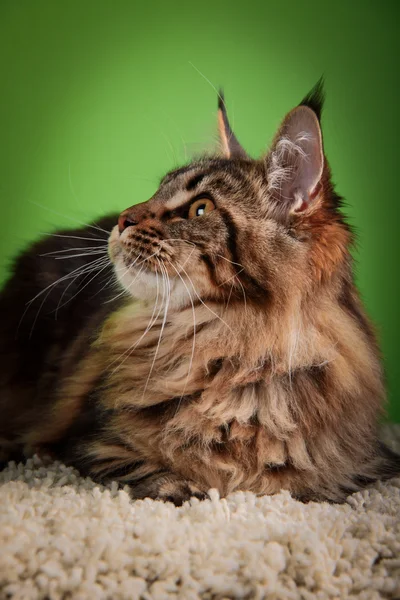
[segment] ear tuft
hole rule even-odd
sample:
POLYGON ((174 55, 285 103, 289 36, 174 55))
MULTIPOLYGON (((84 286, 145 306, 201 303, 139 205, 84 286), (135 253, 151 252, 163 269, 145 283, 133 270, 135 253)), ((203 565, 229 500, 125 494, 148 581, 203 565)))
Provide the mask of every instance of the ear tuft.
POLYGON ((323 75, 317 82, 310 92, 308 93, 302 101, 299 106, 306 106, 310 108, 315 113, 319 120, 321 120, 321 116, 325 99, 324 82, 323 75))
POLYGON ((222 89, 220 89, 218 95, 218 124, 220 144, 223 155, 227 158, 248 158, 247 154, 240 144, 230 126, 227 114, 224 96, 222 89))

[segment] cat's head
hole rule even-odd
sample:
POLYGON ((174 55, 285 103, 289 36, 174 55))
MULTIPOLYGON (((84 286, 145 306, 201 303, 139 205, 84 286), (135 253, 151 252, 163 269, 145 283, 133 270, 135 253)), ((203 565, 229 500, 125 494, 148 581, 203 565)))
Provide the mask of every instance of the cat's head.
POLYGON ((109 251, 120 282, 132 296, 144 299, 170 298, 171 304, 180 305, 206 299, 223 303, 280 301, 295 291, 307 293, 331 280, 347 260, 350 234, 339 212, 339 201, 330 182, 330 171, 324 154, 320 120, 323 99, 322 86, 320 81, 308 96, 285 117, 266 156, 256 160, 249 157, 239 143, 228 122, 223 95, 219 95, 218 118, 221 153, 194 161, 183 167, 170 172, 163 178, 157 191, 150 200, 130 207, 122 213, 109 241, 109 251))

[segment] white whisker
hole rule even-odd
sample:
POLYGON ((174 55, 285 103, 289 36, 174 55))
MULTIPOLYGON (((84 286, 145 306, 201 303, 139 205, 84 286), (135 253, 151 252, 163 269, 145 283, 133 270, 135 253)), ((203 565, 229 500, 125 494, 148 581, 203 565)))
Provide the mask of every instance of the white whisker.
MULTIPOLYGON (((136 281, 143 269, 143 267, 141 267, 138 273, 137 273, 132 281, 127 288, 124 287, 122 291, 116 296, 111 299, 104 302, 104 304, 112 302, 118 298, 119 297, 124 295, 132 286, 135 281, 136 281)), ((121 277, 125 276, 128 271, 132 268, 142 255, 142 253, 139 253, 135 260, 127 267, 121 277)), ((140 262, 138 266, 141 264, 140 262)))
POLYGON ((166 238, 158 241, 160 243, 172 241, 176 241, 184 243, 192 246, 196 246, 196 244, 195 243, 184 239, 178 238, 166 238))
MULTIPOLYGON (((107 262, 96 274, 82 287, 70 298, 65 302, 61 304, 60 303, 60 302, 66 291, 66 288, 64 291, 62 296, 56 309, 56 315, 58 314, 58 310, 70 302, 89 285, 96 277, 108 267, 109 267, 109 263, 107 260, 107 262)), ((71 285, 70 283, 68 287, 71 285)))
POLYGON ((245 313, 247 314, 247 300, 244 287, 239 278, 238 277, 238 282, 241 287, 243 293, 245 309, 245 313))
POLYGON ((225 309, 227 309, 229 305, 229 304, 232 294, 234 286, 234 282, 235 283, 233 280, 231 287, 231 288, 227 301, 225 305, 225 309))
POLYGON ((181 280, 188 294, 191 303, 193 320, 193 337, 191 357, 190 358, 188 372, 186 380, 185 385, 180 398, 178 404, 175 414, 178 412, 181 402, 185 394, 189 378, 193 363, 195 350, 196 334, 196 320, 194 304, 192 297, 188 288, 184 280, 180 274, 171 261, 169 261, 171 265, 174 269, 181 280))
MULTIPOLYGON (((224 285, 233 279, 234 279, 245 269, 242 269, 236 273, 223 282, 218 285, 218 287, 220 287, 224 285)), ((239 280, 238 281, 241 285, 241 282, 239 280)))
MULTIPOLYGON (((170 299, 170 287, 169 278, 165 277, 164 273, 161 268, 161 264, 159 259, 157 258, 158 263, 163 277, 163 293, 162 306, 165 300, 164 310, 164 314, 160 330, 158 341, 150 369, 143 392, 142 399, 144 398, 156 360, 159 350, 161 342, 163 332, 165 327, 169 305, 170 299)), ((157 282, 158 280, 158 273, 156 272, 157 282)))
MULTIPOLYGON (((68 285, 64 290, 60 298, 57 306, 55 310, 55 318, 57 321, 58 315, 58 309, 67 304, 72 298, 65 303, 61 304, 63 298, 70 286, 74 284, 79 276, 83 274, 85 275, 80 283, 82 284, 85 280, 95 269, 91 268, 81 273, 78 273, 68 285)), ((92 298, 102 291, 115 276, 113 272, 112 277, 110 277, 105 285, 92 296, 92 298)), ((96 268, 100 268, 104 264, 106 267, 108 261, 104 263, 100 262, 96 268)), ((104 269, 96 274, 99 275, 104 269)), ((84 288, 82 288, 76 293, 78 293, 84 288)))
POLYGON ((178 263, 177 262, 178 267, 182 270, 190 283, 196 296, 201 303, 218 319, 232 332, 232 330, 230 326, 216 313, 204 302, 197 292, 191 279, 184 268, 178 263))
MULTIPOLYGON (((155 317, 154 316, 157 306, 159 294, 159 282, 157 277, 157 291, 156 298, 154 306, 153 311, 148 324, 145 330, 136 342, 129 347, 128 349, 115 359, 108 365, 108 368, 112 366, 115 362, 125 356, 125 357, 117 366, 112 372, 113 375, 124 363, 134 351, 148 332, 152 327, 157 320, 159 316, 162 309, 162 302, 159 311, 155 317)), ((138 274, 139 276, 141 269, 138 274)))
POLYGON ((218 254, 214 255, 217 256, 234 265, 236 265, 242 268, 243 271, 245 268, 242 264, 232 261, 229 259, 228 259, 222 255, 218 254))
POLYGON ((97 267, 104 259, 97 259, 86 265, 82 265, 70 273, 67 274, 57 280, 42 290, 35 296, 31 300, 26 303, 26 307, 22 315, 17 328, 16 335, 17 337, 21 325, 24 318, 27 312, 34 301, 47 291, 48 291, 40 307, 39 312, 49 294, 54 287, 60 283, 72 277, 75 279, 79 276, 87 272, 87 270, 95 270, 97 267), (78 274, 74 277, 75 272, 78 274))
POLYGON ((93 250, 105 252, 107 251, 107 245, 104 246, 106 247, 102 249, 98 246, 94 246, 80 247, 70 248, 48 252, 38 255, 41 256, 51 256, 55 254, 67 253, 68 252, 84 250, 93 250))
MULTIPOLYGON (((30 331, 29 335, 29 339, 31 339, 33 332, 34 329, 40 313, 46 301, 50 294, 53 289, 53 286, 50 286, 50 288, 47 293, 44 297, 41 303, 37 312, 30 331)), ((73 280, 73 281, 77 280, 75 279, 84 273, 78 273, 73 280)), ((58 305, 56 311, 56 316, 59 307, 58 305)), ((102 270, 104 270, 105 269, 107 265, 105 265, 102 270)), ((72 282, 66 287, 68 287, 74 282, 72 282)), ((66 290, 65 289, 63 293, 62 298, 66 290)), ((97 267, 91 270, 96 270, 97 267)))
POLYGON ((56 211, 31 200, 27 201, 38 207, 48 211, 58 216, 60 216, 78 224, 100 231, 107 234, 109 236, 110 232, 105 230, 98 226, 89 224, 63 214, 56 211))
POLYGON ((107 243, 107 238, 89 237, 84 237, 72 235, 61 234, 51 233, 39 232, 40 235, 56 237, 64 238, 69 239, 77 239, 81 240, 94 242, 107 243))
MULTIPOLYGON (((110 277, 109 276, 106 282, 100 289, 96 291, 97 292, 90 297, 93 298, 95 297, 108 287, 110 283, 114 280, 114 283, 116 283, 116 279, 114 271, 110 277)), ((104 278, 103 277, 100 281, 101 284, 104 280, 104 278)))
POLYGON ((159 243, 175 241, 180 242, 182 242, 193 247, 189 255, 185 260, 183 264, 184 267, 190 259, 194 251, 197 247, 193 242, 189 242, 189 241, 178 238, 167 238, 169 239, 160 240, 159 243))
POLYGON ((45 292, 50 288, 67 279, 73 276, 75 272, 82 270, 84 273, 86 269, 91 268, 95 268, 100 262, 104 261, 104 258, 99 258, 87 264, 84 264, 75 269, 71 272, 63 276, 56 281, 52 283, 41 291, 29 301, 27 303, 28 306, 37 298, 45 292))
POLYGON ((68 259, 81 257, 85 256, 104 255, 108 255, 107 250, 97 250, 92 252, 75 254, 67 256, 59 256, 51 257, 57 260, 64 260, 68 259))

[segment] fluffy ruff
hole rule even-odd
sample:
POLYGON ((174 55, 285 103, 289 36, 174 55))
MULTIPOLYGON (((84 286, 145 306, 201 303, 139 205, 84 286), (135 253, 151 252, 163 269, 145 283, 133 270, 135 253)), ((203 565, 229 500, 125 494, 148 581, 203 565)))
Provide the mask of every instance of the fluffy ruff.
MULTIPOLYGON (((46 464, 36 457, 23 464, 10 463, 0 476, 0 598, 58 600, 70 598, 79 600, 110 599, 164 600, 172 598, 190 600, 200 598, 220 600, 231 598, 294 600, 357 598, 363 600, 400 597, 400 478, 377 484, 353 495, 342 505, 312 502, 304 504, 292 499, 287 492, 258 498, 253 493, 236 493, 221 501, 215 491, 210 492, 211 499, 201 502, 194 498, 179 508, 150 499, 131 502, 127 493, 114 484, 106 488, 79 476, 77 471, 58 462, 46 464)), ((400 425, 386 428, 382 437, 396 450, 400 450, 400 425)))

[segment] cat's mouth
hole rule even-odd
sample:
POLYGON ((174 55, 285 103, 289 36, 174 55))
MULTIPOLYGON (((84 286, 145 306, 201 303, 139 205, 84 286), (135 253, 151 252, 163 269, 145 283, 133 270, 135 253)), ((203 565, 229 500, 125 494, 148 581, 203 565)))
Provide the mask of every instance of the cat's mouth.
POLYGON ((117 228, 114 228, 110 235, 108 247, 110 259, 114 266, 115 275, 125 291, 136 299, 153 302, 158 305, 168 297, 171 308, 175 302, 181 303, 185 293, 185 285, 182 281, 182 276, 174 262, 173 248, 163 240, 153 240, 152 244, 146 245, 133 236, 121 236, 117 228), (183 291, 179 290, 183 285, 183 291))
POLYGON ((177 257, 179 260, 179 249, 168 240, 147 237, 141 233, 130 233, 125 231, 121 234, 116 226, 111 233, 108 246, 110 258, 116 268, 123 268, 128 272, 137 274, 139 272, 164 275, 173 278, 177 275, 175 263, 177 257))

